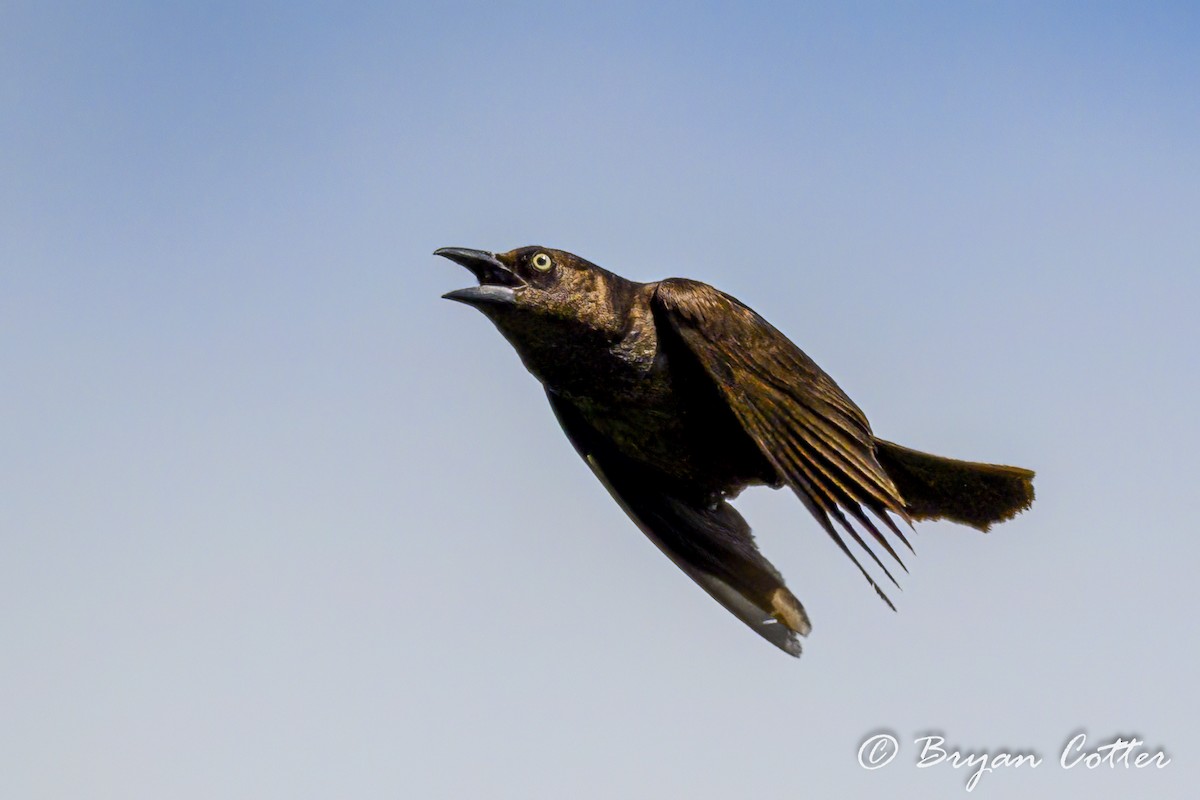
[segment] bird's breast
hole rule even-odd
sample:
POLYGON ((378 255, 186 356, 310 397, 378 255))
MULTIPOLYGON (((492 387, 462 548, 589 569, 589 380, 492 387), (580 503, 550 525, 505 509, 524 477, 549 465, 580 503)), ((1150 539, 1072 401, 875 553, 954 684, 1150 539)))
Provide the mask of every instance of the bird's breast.
MULTIPOLYGON (((647 361, 638 361, 642 368, 631 371, 611 370, 604 380, 596 380, 563 395, 575 405, 591 426, 625 455, 708 494, 733 494, 749 483, 770 482, 771 471, 729 410, 709 385, 694 385, 660 353, 647 361)), ((618 360, 627 367, 631 361, 623 358, 618 360)))
POLYGON ((617 337, 590 331, 571 331, 569 335, 548 335, 544 329, 511 338, 527 368, 552 392, 574 405, 591 427, 622 454, 706 494, 733 494, 748 483, 775 482, 774 473, 739 424, 710 379, 690 359, 677 353, 674 358, 662 347, 650 314, 643 314, 617 337))

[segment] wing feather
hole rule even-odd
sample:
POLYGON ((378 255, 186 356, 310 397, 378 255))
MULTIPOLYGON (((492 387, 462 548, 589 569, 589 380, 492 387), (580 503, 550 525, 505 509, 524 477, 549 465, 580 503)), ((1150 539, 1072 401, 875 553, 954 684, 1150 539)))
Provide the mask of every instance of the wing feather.
POLYGON ((874 437, 864 414, 810 358, 757 314, 733 298, 703 283, 671 278, 658 284, 652 303, 660 329, 673 332, 711 378, 746 431, 770 463, 887 604, 894 605, 848 547, 839 530, 845 531, 894 585, 898 583, 849 518, 853 519, 902 569, 908 570, 879 527, 865 513, 870 510, 911 551, 911 546, 890 515, 912 525, 905 501, 876 458, 874 437))
POLYGON ((624 457, 598 435, 572 403, 548 391, 549 401, 564 430, 580 454, 615 499, 649 539, 705 591, 751 629, 790 655, 799 656, 802 650, 798 637, 808 634, 812 626, 803 607, 785 585, 781 575, 759 551, 747 523, 735 509, 721 497, 701 497, 653 469, 624 457))

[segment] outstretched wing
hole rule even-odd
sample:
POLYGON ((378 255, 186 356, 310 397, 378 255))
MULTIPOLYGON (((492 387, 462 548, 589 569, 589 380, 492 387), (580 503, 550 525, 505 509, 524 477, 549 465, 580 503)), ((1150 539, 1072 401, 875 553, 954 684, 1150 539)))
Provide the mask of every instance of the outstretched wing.
POLYGON ((624 457, 604 441, 570 402, 548 391, 551 406, 573 445, 620 505, 652 542, 701 587, 751 629, 790 655, 799 656, 802 648, 796 634, 807 635, 812 627, 801 604, 787 589, 780 574, 758 551, 747 523, 733 507, 722 499, 703 498, 658 472, 624 457))
POLYGON ((750 308, 706 284, 682 279, 660 281, 651 302, 664 347, 670 347, 669 332, 673 332, 711 378, 741 424, 771 464, 890 607, 895 607, 847 546, 834 522, 861 546, 894 585, 895 579, 847 518, 848 513, 904 568, 894 549, 863 509, 867 509, 886 524, 907 547, 908 542, 887 512, 892 512, 909 522, 905 502, 875 456, 874 438, 864 414, 809 357, 750 308))

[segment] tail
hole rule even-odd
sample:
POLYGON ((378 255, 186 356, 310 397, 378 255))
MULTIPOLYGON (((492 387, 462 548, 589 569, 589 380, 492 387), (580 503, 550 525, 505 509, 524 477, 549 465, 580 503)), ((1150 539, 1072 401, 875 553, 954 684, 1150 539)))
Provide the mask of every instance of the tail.
POLYGON ((875 438, 875 453, 879 463, 890 477, 906 504, 906 510, 913 519, 943 518, 985 531, 994 523, 1005 521, 1031 506, 1034 499, 1033 471, 1017 467, 963 461, 931 455, 875 438))

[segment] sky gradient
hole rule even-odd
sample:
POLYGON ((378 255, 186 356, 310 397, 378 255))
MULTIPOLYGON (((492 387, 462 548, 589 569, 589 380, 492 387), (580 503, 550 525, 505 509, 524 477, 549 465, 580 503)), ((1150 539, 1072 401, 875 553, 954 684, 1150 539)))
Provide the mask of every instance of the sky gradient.
POLYGON ((10 3, 0 29, 0 752, 2 798, 646 798, 963 796, 966 771, 915 767, 914 737, 936 730, 964 751, 1037 751, 1042 767, 985 774, 976 793, 995 798, 1189 796, 1198 784, 1195 481, 1200 212, 1200 15, 1193 4, 485 4, 117 3, 91 8, 10 3), (986 535, 942 523, 920 525, 893 615, 792 496, 756 489, 736 502, 815 624, 799 662, 760 641, 655 552, 578 459, 513 351, 478 312, 439 299, 471 276, 429 253, 449 244, 500 250, 535 243, 570 250, 634 280, 692 276, 740 297, 801 346, 863 407, 879 436, 941 454, 1037 469, 1034 509, 986 535), (1134 733, 1174 759, 1164 770, 1061 770, 1057 753, 1080 730, 1097 744, 1134 733), (861 741, 883 729, 902 741, 896 763, 868 772, 855 759, 861 741))

